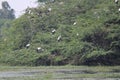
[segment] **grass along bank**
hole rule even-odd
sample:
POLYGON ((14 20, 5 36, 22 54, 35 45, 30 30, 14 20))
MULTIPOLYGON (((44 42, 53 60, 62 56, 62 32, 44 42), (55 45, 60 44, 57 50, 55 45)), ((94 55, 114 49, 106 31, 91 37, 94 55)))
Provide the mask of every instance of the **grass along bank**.
MULTIPOLYGON (((33 67, 23 66, 0 66, 0 80, 39 80, 37 79, 42 80, 60 80, 69 79, 73 80, 82 78, 100 78, 98 79, 107 78, 120 78, 120 66, 72 66, 66 65, 68 66, 46 66, 48 67, 44 66, 33 67), (6 74, 8 75, 5 75, 6 74)), ((91 79, 93 80, 95 79, 91 79)))

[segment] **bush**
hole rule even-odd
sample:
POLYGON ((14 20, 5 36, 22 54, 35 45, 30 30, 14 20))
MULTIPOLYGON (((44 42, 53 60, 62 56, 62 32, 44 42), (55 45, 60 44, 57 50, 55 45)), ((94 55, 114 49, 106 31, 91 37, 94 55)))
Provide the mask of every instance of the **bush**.
POLYGON ((82 57, 82 63, 86 65, 119 65, 120 63, 120 62, 117 61, 119 61, 119 57, 120 55, 119 54, 112 51, 99 50, 95 50, 91 52, 91 53, 86 55, 82 57))
POLYGON ((90 29, 87 34, 86 32, 82 40, 85 41, 86 41, 93 44, 94 46, 102 48, 107 50, 107 49, 111 48, 109 47, 110 45, 110 41, 111 40, 107 39, 107 37, 109 33, 107 29, 103 27, 93 27, 93 29, 90 29), (108 45, 109 45, 109 46, 108 47, 108 45))

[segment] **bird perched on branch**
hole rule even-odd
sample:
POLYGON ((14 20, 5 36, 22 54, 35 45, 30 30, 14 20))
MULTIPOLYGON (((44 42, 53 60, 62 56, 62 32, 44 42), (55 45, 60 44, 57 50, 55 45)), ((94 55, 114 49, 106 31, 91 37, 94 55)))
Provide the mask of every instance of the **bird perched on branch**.
POLYGON ((114 0, 114 1, 117 5, 119 1, 118 0, 114 0))
POLYGON ((26 48, 29 48, 30 46, 30 44, 28 44, 27 43, 26 48))
POLYGON ((44 51, 45 50, 40 47, 37 47, 36 51, 38 52, 36 53, 40 53, 44 51))
POLYGON ((60 36, 62 35, 58 36, 57 41, 59 42, 61 40, 62 36, 60 36))
POLYGON ((56 30, 54 28, 52 31, 52 34, 55 34, 56 30))

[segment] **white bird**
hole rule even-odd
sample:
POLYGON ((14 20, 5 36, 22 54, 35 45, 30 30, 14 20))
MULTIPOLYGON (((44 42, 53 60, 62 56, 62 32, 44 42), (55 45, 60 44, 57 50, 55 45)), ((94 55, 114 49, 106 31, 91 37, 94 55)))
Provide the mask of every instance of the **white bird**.
POLYGON ((120 13, 120 8, 118 10, 120 13))
POLYGON ((53 35, 56 31, 54 28, 52 31, 52 33, 53 35))
POLYGON ((27 43, 26 48, 29 48, 30 46, 30 44, 28 44, 27 43))
POLYGON ((74 22, 73 25, 76 25, 77 23, 78 22, 74 22))
POLYGON ((62 35, 58 36, 57 41, 59 42, 61 39, 62 37, 60 36, 62 35))
POLYGON ((44 50, 40 47, 38 47, 37 50, 38 53, 42 52, 44 50))
POLYGON ((49 13, 52 9, 53 8, 48 8, 49 13))
POLYGON ((118 0, 114 0, 115 3, 118 4, 118 0))

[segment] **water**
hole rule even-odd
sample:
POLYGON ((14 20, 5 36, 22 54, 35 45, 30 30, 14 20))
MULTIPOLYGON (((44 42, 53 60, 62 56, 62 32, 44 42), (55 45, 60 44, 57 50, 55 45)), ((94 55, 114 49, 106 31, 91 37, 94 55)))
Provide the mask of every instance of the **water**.
MULTIPOLYGON (((76 77, 76 75, 87 74, 94 74, 92 75, 97 74, 111 74, 109 73, 111 72, 95 72, 90 70, 82 69, 39 69, 37 70, 28 70, 14 71, 10 71, 0 72, 0 79, 1 80, 1 78, 8 78, 12 77, 10 78, 19 77, 33 77, 42 75, 51 74, 55 75, 53 78, 53 80, 120 80, 119 78, 82 78, 76 77)), ((116 70, 112 72, 110 73, 113 73, 119 74, 119 73, 118 69, 116 72, 116 70)))

